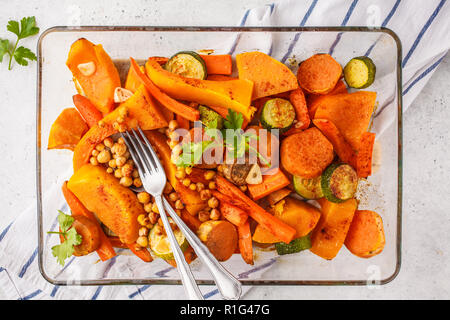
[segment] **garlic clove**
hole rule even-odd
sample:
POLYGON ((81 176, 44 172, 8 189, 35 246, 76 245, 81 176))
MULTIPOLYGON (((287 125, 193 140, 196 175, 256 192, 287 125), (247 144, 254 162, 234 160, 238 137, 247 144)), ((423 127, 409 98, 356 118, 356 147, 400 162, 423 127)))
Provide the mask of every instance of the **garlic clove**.
POLYGON ((94 62, 90 61, 91 62, 83 63, 79 64, 77 67, 81 73, 85 76, 90 76, 94 74, 96 70, 96 66, 94 62))
POLYGON ((263 182, 261 170, 258 164, 253 164, 249 172, 248 173, 246 180, 245 180, 247 184, 259 184, 263 182))
POLYGON ((130 98, 133 94, 131 91, 120 87, 116 87, 114 93, 114 102, 119 103, 120 103, 124 102, 130 98))

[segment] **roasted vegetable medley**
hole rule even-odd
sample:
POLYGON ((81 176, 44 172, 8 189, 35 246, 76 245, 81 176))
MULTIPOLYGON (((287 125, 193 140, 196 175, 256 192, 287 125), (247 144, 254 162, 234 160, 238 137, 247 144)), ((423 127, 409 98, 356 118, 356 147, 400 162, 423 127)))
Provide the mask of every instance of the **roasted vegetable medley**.
MULTIPOLYGON (((376 92, 356 90, 370 86, 375 78, 375 64, 367 57, 354 57, 344 68, 329 54, 315 54, 299 64, 296 74, 287 66, 262 52, 245 52, 236 55, 235 59, 226 54, 201 54, 192 51, 172 52, 170 57, 150 57, 141 65, 131 58, 126 80, 122 82, 117 68, 102 46, 82 38, 73 43, 69 50, 66 64, 72 73, 77 94, 73 95, 73 107, 64 109, 54 122, 49 133, 48 149, 68 149, 73 151, 73 175, 62 185, 62 191, 72 213, 58 213, 59 231, 50 231, 59 235, 60 243, 51 248, 60 265, 70 256, 84 256, 96 252, 102 262, 116 256, 116 248, 129 249, 145 263, 159 257, 176 267, 173 254, 154 199, 143 189, 141 179, 120 133, 140 127, 154 148, 166 172, 167 180, 164 195, 184 222, 194 231, 219 261, 224 261, 238 253, 247 264, 254 264, 254 247, 273 248, 279 255, 292 254, 307 250, 324 259, 333 259, 344 246, 356 256, 366 259, 382 252, 385 242, 382 218, 376 212, 358 209, 357 191, 359 182, 371 175, 375 135, 369 128, 376 101, 376 92)), ((197 257, 175 222, 169 218, 177 240, 189 263, 197 257)))

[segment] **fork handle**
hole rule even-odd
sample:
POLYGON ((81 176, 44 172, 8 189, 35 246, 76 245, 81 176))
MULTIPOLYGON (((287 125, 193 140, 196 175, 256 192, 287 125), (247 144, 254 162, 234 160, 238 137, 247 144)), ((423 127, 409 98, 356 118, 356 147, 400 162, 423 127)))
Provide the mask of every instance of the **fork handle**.
POLYGON ((184 287, 187 295, 190 300, 205 300, 195 280, 188 264, 186 261, 172 230, 165 211, 165 207, 163 204, 161 196, 155 196, 155 201, 157 205, 166 233, 167 233, 170 244, 177 266, 184 287))
POLYGON ((168 201, 163 197, 164 205, 169 214, 181 230, 196 253, 210 271, 214 279, 216 284, 224 299, 235 300, 239 299, 242 291, 241 283, 219 263, 217 259, 212 255, 208 249, 176 213, 168 201))

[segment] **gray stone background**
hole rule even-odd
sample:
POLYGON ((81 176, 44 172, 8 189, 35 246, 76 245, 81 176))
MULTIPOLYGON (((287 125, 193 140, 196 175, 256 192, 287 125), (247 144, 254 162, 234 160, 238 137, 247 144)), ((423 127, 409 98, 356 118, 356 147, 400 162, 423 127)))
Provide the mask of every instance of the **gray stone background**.
MULTIPOLYGON (((449 83, 450 73, 449 56, 447 55, 423 90, 404 115, 404 188, 402 266, 399 276, 389 284, 373 289, 365 287, 254 287, 244 298, 249 299, 443 299, 449 298, 450 288, 450 235, 450 180, 450 125, 450 102, 449 83)), ((8 20, 34 15, 42 31, 52 26, 70 24, 68 17, 73 10, 82 10, 80 25, 236 25, 246 9, 272 3, 274 0, 229 0, 225 1, 191 0, 160 0, 100 1, 82 0, 73 1, 41 0, 2 0, 0 14, 0 38, 7 37, 6 26, 8 20)), ((0 65, 0 149, 2 153, 0 164, 0 228, 35 201, 35 116, 36 63, 28 67, 14 66, 14 71, 8 72, 6 62, 0 65)), ((23 41, 22 45, 35 49, 37 37, 23 41)), ((4 296, 0 287, 0 299, 4 296)))

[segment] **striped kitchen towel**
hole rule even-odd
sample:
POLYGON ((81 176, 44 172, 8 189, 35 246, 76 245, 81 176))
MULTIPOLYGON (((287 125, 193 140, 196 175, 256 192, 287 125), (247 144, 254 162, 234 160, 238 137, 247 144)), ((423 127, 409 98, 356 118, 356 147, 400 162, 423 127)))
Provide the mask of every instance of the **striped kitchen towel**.
MULTIPOLYGON (((450 45, 450 32, 449 23, 450 9, 446 0, 411 1, 405 0, 386 0, 382 1, 364 0, 314 0, 302 1, 286 0, 262 7, 247 10, 239 23, 240 26, 379 26, 393 30, 401 40, 403 50, 401 66, 403 73, 402 85, 403 107, 405 111, 422 89, 446 54, 450 45)), ((0 289, 7 298, 12 299, 184 299, 185 295, 182 286, 147 285, 103 286, 77 286, 61 287, 52 285, 41 276, 37 261, 37 240, 36 205, 33 205, 11 222, 0 222, 0 289)), ((231 54, 245 50, 257 49, 265 52, 286 63, 292 58, 310 54, 307 50, 307 37, 300 32, 286 42, 274 35, 262 35, 256 43, 247 41, 242 34, 232 37, 229 42, 217 49, 231 54)), ((120 255, 94 269, 102 277, 108 277, 132 270, 130 264, 138 262, 134 256, 120 255)), ((321 38, 321 48, 333 55, 338 54, 348 43, 350 34, 341 33, 328 37, 321 38)), ((266 271, 277 264, 277 258, 269 256, 255 267, 246 266, 237 273, 240 278, 258 278, 266 271)), ((383 98, 377 111, 382 126, 387 126, 392 123, 396 105, 388 94, 383 98)), ((53 192, 48 192, 50 198, 42 201, 51 201, 55 210, 59 209, 68 210, 60 194, 58 183, 53 192)), ((363 54, 372 57, 377 55, 382 39, 376 39, 372 42, 359 44, 363 49, 363 54)), ((176 274, 176 270, 162 263, 153 273, 162 276, 170 276, 176 274)), ((221 297, 213 286, 201 286, 202 291, 207 299, 217 299, 221 297)), ((63 274, 78 264, 78 259, 70 259, 67 267, 60 270, 59 274, 63 274)), ((56 227, 55 220, 48 225, 43 226, 45 231, 56 227)), ((82 272, 91 272, 83 267, 84 260, 75 270, 82 272)), ((382 80, 377 92, 393 90, 393 88, 383 88, 382 80)), ((95 263, 94 256, 88 263, 95 263)), ((246 291, 251 287, 245 287, 246 291)))

